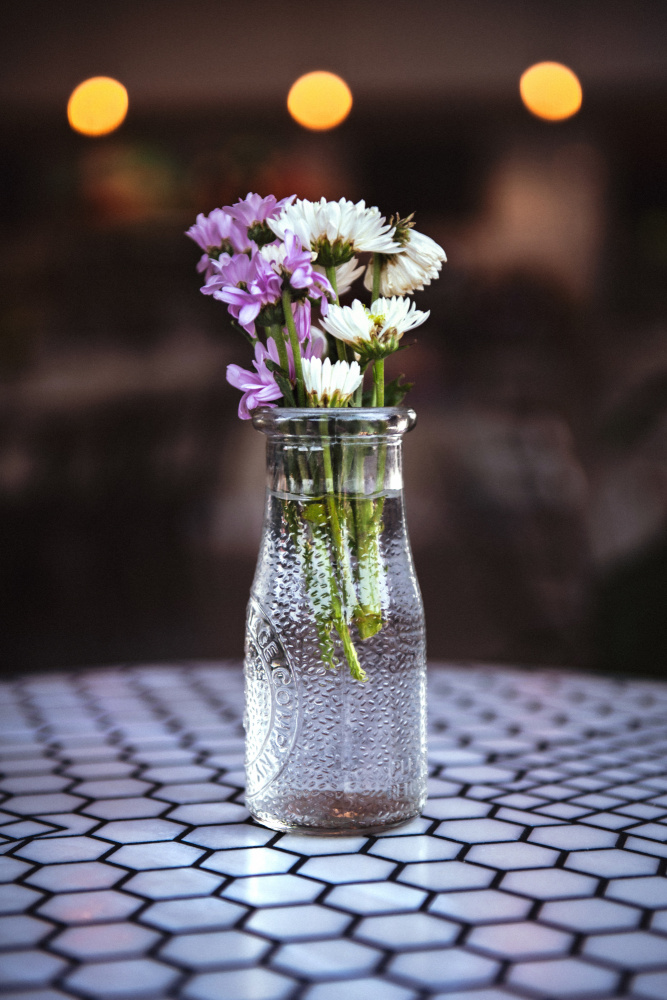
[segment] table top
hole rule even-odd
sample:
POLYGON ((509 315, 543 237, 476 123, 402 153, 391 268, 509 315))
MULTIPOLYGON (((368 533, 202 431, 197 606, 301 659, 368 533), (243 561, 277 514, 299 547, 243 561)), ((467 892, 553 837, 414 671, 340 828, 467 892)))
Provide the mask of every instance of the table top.
POLYGON ((243 804, 242 674, 239 665, 208 663, 88 670, 28 677, 1 685, 0 920, 0 993, 24 1000, 178 998, 189 1000, 476 1000, 618 998, 666 1000, 667 986, 667 685, 648 681, 622 681, 552 670, 435 665, 429 670, 430 796, 422 817, 381 837, 326 838, 278 834, 252 822, 243 804))

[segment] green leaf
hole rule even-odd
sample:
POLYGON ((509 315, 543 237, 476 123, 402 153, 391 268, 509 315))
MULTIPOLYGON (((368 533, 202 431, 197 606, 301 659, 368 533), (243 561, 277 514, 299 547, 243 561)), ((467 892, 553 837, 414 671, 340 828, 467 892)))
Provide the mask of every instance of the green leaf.
POLYGON ((295 407, 296 405, 291 383, 288 375, 282 367, 268 358, 265 362, 266 366, 274 375, 275 380, 283 395, 286 405, 290 407, 295 407))
POLYGON ((394 380, 385 385, 385 406, 391 407, 400 405, 409 391, 414 387, 414 383, 410 382, 401 382, 405 375, 401 374, 394 380))

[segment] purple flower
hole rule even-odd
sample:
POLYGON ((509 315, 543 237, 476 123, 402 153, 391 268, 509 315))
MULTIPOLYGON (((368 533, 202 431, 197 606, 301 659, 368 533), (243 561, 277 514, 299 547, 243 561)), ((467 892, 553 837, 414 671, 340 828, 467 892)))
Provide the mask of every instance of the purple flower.
POLYGON ((251 411, 262 405, 274 407, 274 400, 281 398, 282 394, 266 364, 267 357, 277 361, 277 349, 274 355, 258 341, 255 345, 255 358, 253 365, 255 372, 244 369, 237 365, 231 364, 227 366, 227 381, 232 385, 242 391, 242 395, 238 409, 238 416, 242 419, 246 420, 251 418, 251 411))
POLYGON ((323 357, 326 350, 327 342, 325 334, 311 324, 311 303, 308 298, 292 305, 298 338, 302 348, 302 358, 323 357))
POLYGON ((266 306, 275 305, 280 302, 282 286, 281 279, 256 252, 253 257, 241 254, 212 263, 213 273, 201 290, 203 294, 211 295, 216 299, 227 304, 229 312, 250 335, 255 336, 255 321, 261 310, 266 306))
POLYGON ((320 300, 320 306, 323 316, 328 312, 328 296, 334 297, 333 289, 325 276, 315 271, 312 263, 313 253, 308 249, 303 248, 298 238, 290 231, 286 231, 284 242, 278 242, 265 246, 260 250, 259 255, 268 262, 274 271, 281 276, 291 289, 297 292, 306 292, 309 296, 320 300))
POLYGON ((251 249, 251 245, 246 232, 244 228, 222 209, 214 209, 207 217, 201 213, 197 216, 196 223, 187 230, 186 234, 205 251, 197 266, 198 272, 206 272, 206 279, 210 276, 212 263, 216 258, 234 253, 240 253, 251 249))
MULTIPOLYGON (((263 198, 258 194, 249 192, 245 199, 240 200, 231 206, 225 206, 223 211, 228 214, 231 218, 240 222, 245 226, 249 228, 268 219, 277 217, 285 205, 292 203, 296 196, 296 194, 278 201, 273 194, 263 198)), ((272 233, 272 239, 276 237, 272 233)))
POLYGON ((232 256, 224 255, 218 260, 211 261, 211 275, 201 289, 202 294, 211 295, 227 285, 247 287, 255 278, 257 271, 256 263, 254 257, 243 253, 232 256))
POLYGON ((251 263, 255 272, 245 288, 228 284, 213 293, 214 298, 226 303, 230 313, 248 333, 254 336, 255 332, 254 322, 264 307, 278 304, 281 299, 282 285, 280 277, 264 262, 256 256, 251 263))
POLYGON ((314 357, 323 358, 327 349, 327 339, 325 334, 317 328, 313 327, 309 338, 303 350, 302 355, 304 359, 310 359, 314 357))
POLYGON ((263 198, 257 194, 249 193, 245 198, 230 206, 225 206, 224 210, 231 218, 245 227, 249 238, 256 247, 260 248, 275 241, 277 237, 268 224, 269 218, 276 218, 280 213, 282 209, 294 200, 294 196, 277 201, 273 194, 263 198))

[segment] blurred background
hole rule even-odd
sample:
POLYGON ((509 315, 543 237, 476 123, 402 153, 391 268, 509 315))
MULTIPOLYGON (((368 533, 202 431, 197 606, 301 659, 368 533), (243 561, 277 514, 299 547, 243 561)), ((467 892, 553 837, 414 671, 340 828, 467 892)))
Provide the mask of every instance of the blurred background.
POLYGON ((0 661, 7 672, 108 663, 242 656, 245 606, 256 559, 263 504, 263 438, 235 416, 239 393, 224 382, 227 363, 249 364, 248 346, 227 325, 222 305, 199 294, 198 248, 182 235, 197 215, 253 192, 367 200, 386 214, 416 212, 417 228, 441 243, 449 255, 440 280, 415 297, 432 318, 393 366, 417 384, 407 400, 419 411, 419 426, 406 441, 407 516, 426 607, 430 658, 566 665, 643 674, 665 672, 667 652, 667 7, 663 0, 449 0, 225 3, 221 0, 128 0, 7 4, 0 16, 0 280, 0 661), (329 69, 347 81, 355 102, 347 119, 331 131, 310 131, 289 117, 285 96, 299 75, 329 69), (545 59, 566 64, 584 89, 581 111, 563 121, 547 121, 526 110, 518 90, 522 72, 545 59), (129 114, 117 130, 95 138, 68 125, 67 100, 80 81, 100 74, 121 80, 129 94, 129 114))

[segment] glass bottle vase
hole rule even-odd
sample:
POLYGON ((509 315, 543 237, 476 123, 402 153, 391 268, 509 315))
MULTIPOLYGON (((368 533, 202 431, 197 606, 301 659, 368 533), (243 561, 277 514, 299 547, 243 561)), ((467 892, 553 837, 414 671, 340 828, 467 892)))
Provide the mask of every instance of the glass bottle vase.
POLYGON ((409 409, 258 409, 253 425, 267 435, 267 495, 262 540, 248 608, 245 657, 246 803, 254 817, 269 828, 324 835, 373 833, 401 824, 420 813, 426 797, 426 678, 424 614, 407 534, 403 501, 401 451, 403 434, 414 426, 416 415, 409 409))

